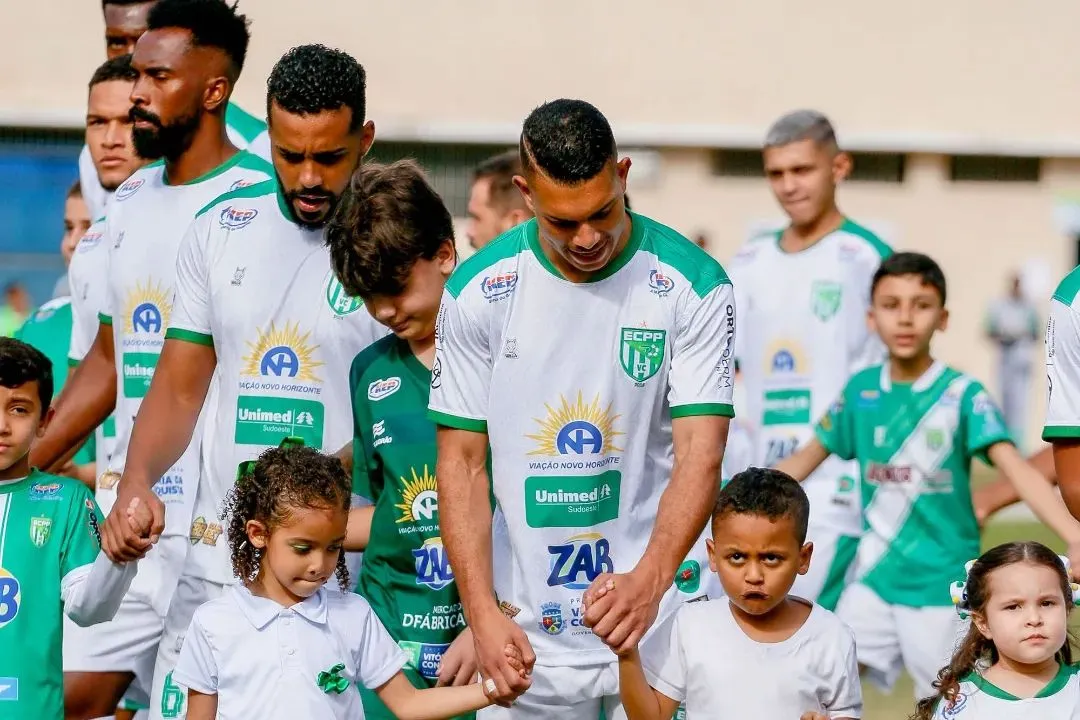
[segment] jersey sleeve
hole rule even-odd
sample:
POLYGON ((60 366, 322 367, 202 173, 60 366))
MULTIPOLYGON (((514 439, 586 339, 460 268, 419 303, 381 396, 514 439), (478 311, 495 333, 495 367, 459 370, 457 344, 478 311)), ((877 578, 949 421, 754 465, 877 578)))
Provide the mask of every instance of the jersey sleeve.
POLYGON ((825 703, 829 719, 846 718, 859 718, 863 716, 862 710, 863 706, 861 684, 854 637, 851 631, 844 626, 838 633, 843 639, 842 647, 838 648, 840 654, 832 668, 834 675, 830 679, 835 694, 825 703))
POLYGON ((815 435, 825 449, 831 454, 845 460, 855 459, 856 455, 855 430, 855 419, 853 415, 854 403, 849 401, 850 383, 842 393, 815 425, 815 435))
POLYGON ((728 281, 718 285, 700 298, 691 293, 678 321, 677 334, 672 343, 668 398, 673 418, 702 415, 733 416, 734 362, 734 350, 736 331, 736 307, 733 287, 728 281))
POLYGON ((206 245, 211 226, 210 222, 212 213, 206 212, 196 218, 185 233, 177 257, 175 293, 172 314, 165 339, 175 339, 205 345, 212 345, 209 275, 209 259, 206 245))
POLYGON ((488 335, 464 302, 445 290, 436 325, 436 354, 432 369, 428 417, 439 425, 477 432, 487 432, 488 394, 491 380, 492 362, 488 335))
POLYGON ((197 610, 184 637, 182 648, 173 675, 174 683, 203 694, 216 694, 218 690, 218 670, 206 629, 201 621, 200 612, 197 610))
POLYGON ((964 438, 964 451, 970 457, 977 457, 989 464, 985 451, 992 446, 1001 442, 1013 442, 1000 409, 982 385, 973 381, 964 394, 961 410, 961 425, 964 438))
POLYGON ((92 565, 79 567, 66 574, 61 581, 61 597, 66 615, 78 625, 83 627, 111 620, 118 610, 137 572, 137 563, 133 562, 122 564, 113 563, 104 552, 99 552, 92 565))
POLYGON ((100 527, 104 520, 99 508, 87 489, 79 483, 65 483, 65 489, 73 494, 69 507, 61 558, 61 577, 64 577, 76 569, 92 565, 101 548, 100 537, 100 527))
POLYGON ((1050 442, 1061 441, 1080 441, 1080 318, 1072 307, 1055 298, 1051 301, 1045 341, 1045 359, 1047 379, 1047 403, 1046 418, 1042 435, 1043 440, 1050 442))
POLYGON ((358 680, 367 688, 373 690, 385 684, 406 665, 409 659, 397 644, 377 617, 366 600, 354 595, 349 597, 350 603, 350 623, 363 628, 360 640, 354 647, 353 651, 355 666, 358 670, 358 680))
POLYGON ((363 428, 371 426, 369 409, 366 403, 366 393, 361 390, 363 371, 356 358, 350 371, 350 386, 354 424, 352 447, 353 453, 353 466, 352 489, 353 494, 369 501, 376 500, 372 483, 373 471, 371 459, 372 455, 363 428))
POLYGON ((686 660, 681 646, 679 629, 681 613, 676 612, 672 617, 657 628, 655 632, 640 645, 640 655, 645 676, 651 687, 673 700, 683 702, 686 698, 687 674, 686 660))
MULTIPOLYGON (((87 355, 95 340, 99 325, 98 308, 92 307, 92 302, 84 290, 92 283, 105 283, 105 278, 82 277, 87 271, 85 267, 86 254, 76 251, 69 266, 69 280, 71 287, 72 330, 69 345, 68 358, 72 365, 79 363, 87 355)), ((104 224, 100 221, 90 227, 87 233, 104 231, 104 224)), ((107 248, 99 245, 85 252, 107 254, 107 248)))
MULTIPOLYGON (((119 232, 114 221, 114 215, 106 215, 103 236, 100 242, 105 244, 105 253, 103 279, 111 277, 112 257, 117 245, 115 236, 119 232)), ((111 326, 114 311, 112 307, 112 294, 108 286, 102 294, 101 306, 98 310, 99 324, 111 326)))

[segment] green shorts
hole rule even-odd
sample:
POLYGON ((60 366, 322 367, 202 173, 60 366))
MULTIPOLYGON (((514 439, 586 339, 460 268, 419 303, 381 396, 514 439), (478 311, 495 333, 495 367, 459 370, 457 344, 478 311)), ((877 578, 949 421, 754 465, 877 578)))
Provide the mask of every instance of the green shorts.
MULTIPOLYGON (((369 720, 397 720, 396 716, 391 712, 372 690, 359 686, 365 718, 369 720)), ((435 687, 435 680, 430 680, 422 676, 413 669, 407 667, 401 670, 413 686, 419 689, 435 687)), ((475 713, 468 713, 463 715, 456 716, 450 720, 475 720, 475 713)))

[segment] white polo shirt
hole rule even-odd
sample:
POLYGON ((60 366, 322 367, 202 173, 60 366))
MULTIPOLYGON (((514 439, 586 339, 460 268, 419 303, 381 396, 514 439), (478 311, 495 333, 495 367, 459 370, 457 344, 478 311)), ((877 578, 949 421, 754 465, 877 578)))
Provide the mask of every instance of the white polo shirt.
POLYGON ((269 599, 255 596, 243 585, 232 585, 220 597, 201 606, 195 613, 172 678, 177 684, 204 694, 218 694, 217 720, 257 718, 291 720, 302 717, 363 719, 364 715, 356 682, 372 690, 383 685, 405 666, 408 659, 376 617, 366 600, 358 595, 320 588, 316 594, 289 608, 269 599), (344 692, 326 692, 319 684, 319 676, 340 664, 345 667, 334 675, 349 681, 344 692))

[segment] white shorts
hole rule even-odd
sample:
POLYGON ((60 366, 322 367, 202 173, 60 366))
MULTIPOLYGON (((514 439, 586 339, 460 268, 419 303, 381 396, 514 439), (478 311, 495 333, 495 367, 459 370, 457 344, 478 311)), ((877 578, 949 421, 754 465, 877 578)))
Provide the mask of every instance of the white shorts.
POLYGON ((617 661, 608 664, 582 667, 563 667, 535 665, 532 674, 532 683, 528 691, 517 699, 510 708, 491 706, 477 712, 477 720, 549 720, 554 717, 560 720, 599 720, 602 711, 605 720, 627 720, 619 695, 619 678, 617 661))
POLYGON ((914 681, 917 699, 933 694, 932 684, 941 669, 948 664, 968 624, 961 621, 953 606, 914 607, 888 604, 863 583, 854 583, 847 588, 840 600, 836 615, 854 632, 859 663, 867 669, 867 679, 886 692, 891 690, 902 669, 906 668, 914 681))
POLYGON ((196 609, 206 602, 220 597, 226 586, 187 575, 180 578, 169 611, 165 618, 161 642, 158 647, 154 669, 149 712, 150 720, 172 720, 186 717, 187 707, 186 691, 172 681, 172 672, 177 663, 185 635, 196 609))
POLYGON ((110 621, 82 628, 64 616, 63 667, 65 672, 134 672, 135 679, 127 697, 148 702, 158 644, 162 635, 164 608, 161 600, 173 594, 186 551, 187 539, 181 536, 163 537, 139 565, 137 573, 114 618, 110 621))
POLYGON ((813 543, 814 547, 809 569, 806 575, 797 576, 790 594, 815 602, 830 610, 835 610, 840 597, 849 580, 849 574, 858 546, 858 538, 842 535, 832 527, 821 525, 809 525, 807 533, 807 540, 813 543))

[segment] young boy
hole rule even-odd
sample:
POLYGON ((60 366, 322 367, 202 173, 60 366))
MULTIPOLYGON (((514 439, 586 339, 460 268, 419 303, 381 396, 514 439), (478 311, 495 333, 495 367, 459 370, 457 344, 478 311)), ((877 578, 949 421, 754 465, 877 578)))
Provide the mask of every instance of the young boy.
POLYGON ((785 474, 772 469, 751 468, 736 475, 721 491, 712 517, 712 539, 707 542, 710 566, 724 587, 726 598, 684 605, 637 650, 619 658, 620 690, 628 720, 668 720, 683 701, 687 718, 753 718, 757 720, 796 720, 800 718, 860 719, 862 704, 854 642, 851 632, 827 609, 788 594, 797 577, 808 572, 813 546, 805 541, 810 504, 801 486, 785 474))
POLYGON ((815 427, 816 437, 776 467, 801 481, 830 455, 859 461, 864 527, 852 572, 852 582, 842 596, 836 612, 855 633, 859 661, 874 682, 889 689, 903 666, 912 674, 918 698, 930 695, 937 671, 949 661, 960 628, 948 589, 952 581, 963 577, 965 562, 980 555, 980 536, 971 500, 970 469, 974 456, 997 465, 1039 517, 1069 543, 1068 554, 1075 567, 1080 557, 1080 528, 1046 480, 1022 458, 1011 441, 1002 415, 979 381, 932 358, 930 347, 934 333, 947 329, 946 282, 940 267, 929 257, 916 253, 898 253, 883 261, 872 279, 869 324, 889 349, 888 362, 853 375, 840 397, 815 427))
POLYGON ((136 571, 136 564, 114 565, 100 550, 99 526, 103 519, 88 489, 76 480, 48 475, 28 466, 31 443, 43 434, 50 415, 53 386, 52 366, 45 355, 20 340, 0 337, 0 716, 8 720, 33 720, 64 717, 61 611, 81 626, 107 621, 114 615, 136 571))

